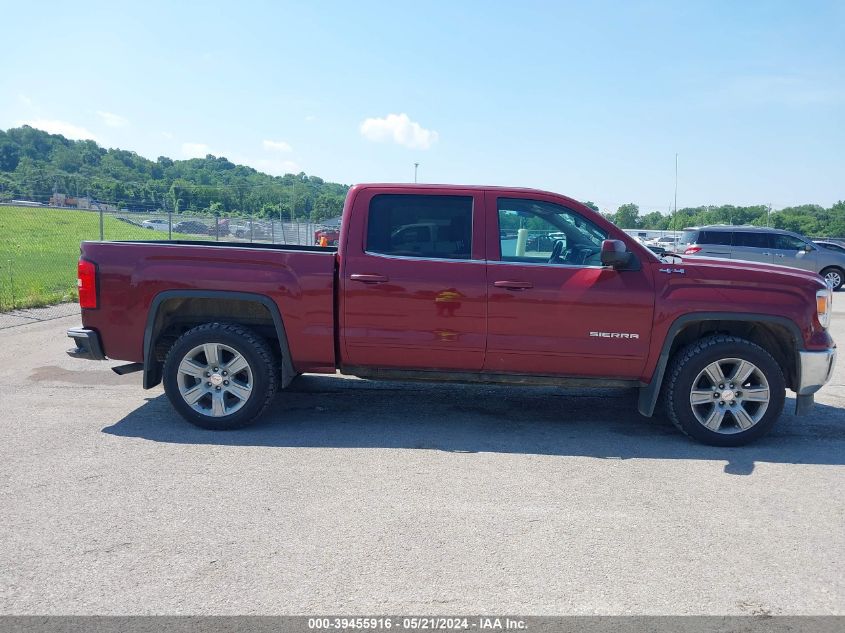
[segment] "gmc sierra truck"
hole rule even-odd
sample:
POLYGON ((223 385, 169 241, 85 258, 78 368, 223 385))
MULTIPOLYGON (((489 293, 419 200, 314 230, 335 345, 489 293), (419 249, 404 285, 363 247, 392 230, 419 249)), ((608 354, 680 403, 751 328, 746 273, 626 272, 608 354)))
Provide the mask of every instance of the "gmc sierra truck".
POLYGON ((837 352, 828 330, 833 292, 814 272, 772 265, 716 259, 658 256, 584 205, 568 197, 531 189, 433 185, 368 184, 352 187, 345 202, 338 248, 192 241, 83 242, 77 273, 83 326, 67 332, 77 345, 69 354, 77 358, 127 360, 116 372, 142 371, 145 390, 161 383, 174 408, 189 421, 206 429, 230 429, 249 424, 266 410, 276 394, 301 373, 346 374, 375 379, 639 388, 638 412, 651 417, 659 403, 678 429, 701 442, 725 446, 742 445, 767 433, 782 412, 786 387, 796 392, 796 412, 809 411, 815 394, 830 378, 837 352))

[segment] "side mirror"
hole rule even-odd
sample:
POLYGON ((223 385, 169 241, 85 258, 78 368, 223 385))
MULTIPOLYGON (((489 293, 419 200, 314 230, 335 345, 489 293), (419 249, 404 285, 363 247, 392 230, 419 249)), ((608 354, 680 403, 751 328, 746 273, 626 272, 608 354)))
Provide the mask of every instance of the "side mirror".
POLYGON ((808 253, 813 251, 814 249, 815 251, 814 247, 809 244, 805 244, 803 251, 808 253))
POLYGON ((609 239, 602 242, 600 255, 602 265, 611 267, 615 269, 623 268, 628 265, 632 257, 632 253, 628 252, 624 243, 620 240, 615 240, 609 239))

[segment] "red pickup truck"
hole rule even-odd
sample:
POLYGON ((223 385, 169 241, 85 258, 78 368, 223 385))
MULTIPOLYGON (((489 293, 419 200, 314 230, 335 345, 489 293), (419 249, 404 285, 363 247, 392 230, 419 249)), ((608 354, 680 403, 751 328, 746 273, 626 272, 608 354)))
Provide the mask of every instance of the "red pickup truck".
POLYGON ((766 434, 781 413, 787 387, 796 392, 796 411, 809 410, 815 393, 830 379, 837 351, 828 331, 833 293, 817 274, 792 268, 705 258, 658 257, 596 213, 571 198, 532 189, 461 186, 374 184, 353 186, 345 203, 338 248, 180 241, 82 243, 78 286, 83 326, 67 332, 76 344, 72 357, 131 360, 116 372, 142 370, 144 389, 161 383, 176 410, 194 424, 213 430, 245 426, 266 410, 274 395, 301 373, 342 373, 375 379, 639 388, 639 413, 651 417, 660 400, 671 422, 694 439, 717 445, 740 445, 766 434))

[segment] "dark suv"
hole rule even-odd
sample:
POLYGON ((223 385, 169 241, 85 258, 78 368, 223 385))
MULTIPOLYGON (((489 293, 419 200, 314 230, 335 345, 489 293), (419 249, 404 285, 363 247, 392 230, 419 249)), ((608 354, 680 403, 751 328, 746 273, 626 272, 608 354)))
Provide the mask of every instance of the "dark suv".
POLYGON ((798 234, 783 230, 751 226, 712 225, 685 229, 681 242, 685 255, 727 258, 788 266, 812 271, 821 274, 834 290, 839 290, 845 280, 845 254, 819 247, 810 240, 798 234))

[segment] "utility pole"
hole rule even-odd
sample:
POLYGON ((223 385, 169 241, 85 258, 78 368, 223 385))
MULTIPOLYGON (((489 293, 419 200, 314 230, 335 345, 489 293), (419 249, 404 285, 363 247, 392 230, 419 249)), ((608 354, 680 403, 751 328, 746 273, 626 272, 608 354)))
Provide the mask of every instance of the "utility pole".
POLYGON ((771 204, 772 203, 769 203, 767 209, 767 225, 765 226, 769 227, 770 225, 771 204))
POLYGON ((675 177, 674 200, 673 225, 674 230, 677 231, 676 217, 677 211, 677 201, 678 179, 678 153, 676 153, 675 158, 675 177))
POLYGON ((417 183, 417 172, 419 164, 420 163, 416 162, 414 164, 414 183, 417 183))

